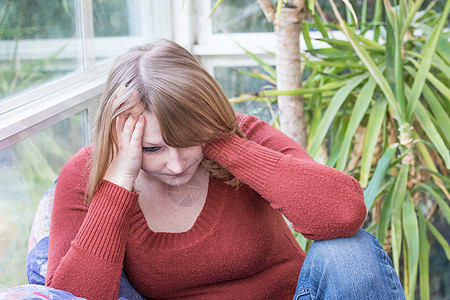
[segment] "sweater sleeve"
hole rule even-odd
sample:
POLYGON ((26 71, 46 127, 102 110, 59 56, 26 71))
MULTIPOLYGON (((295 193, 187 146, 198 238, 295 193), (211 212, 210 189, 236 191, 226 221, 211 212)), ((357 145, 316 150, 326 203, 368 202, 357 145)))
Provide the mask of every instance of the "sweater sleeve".
POLYGON ((241 127, 247 139, 242 138, 234 133, 216 142, 205 145, 204 152, 206 157, 218 162, 240 180, 249 186, 267 200, 273 208, 278 210, 292 222, 295 230, 310 239, 319 240, 351 236, 361 227, 366 215, 366 211, 362 189, 356 179, 347 174, 330 167, 317 163, 294 141, 268 124, 252 116, 246 116, 238 115, 241 127))
POLYGON ((84 199, 87 176, 86 161, 89 161, 89 154, 84 147, 64 165, 58 179, 52 211, 49 246, 49 258, 46 285, 50 287, 67 291, 77 296, 89 299, 117 299, 118 295, 128 227, 129 212, 136 203, 138 195, 103 179, 91 203, 87 208, 84 199))

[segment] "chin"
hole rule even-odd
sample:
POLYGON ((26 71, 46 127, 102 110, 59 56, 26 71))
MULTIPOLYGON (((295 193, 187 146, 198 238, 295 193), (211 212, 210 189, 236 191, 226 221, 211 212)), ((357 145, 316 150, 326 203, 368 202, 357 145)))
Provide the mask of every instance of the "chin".
POLYGON ((172 178, 168 180, 163 180, 169 185, 175 187, 183 185, 187 183, 191 180, 193 174, 184 174, 183 176, 177 177, 172 178))

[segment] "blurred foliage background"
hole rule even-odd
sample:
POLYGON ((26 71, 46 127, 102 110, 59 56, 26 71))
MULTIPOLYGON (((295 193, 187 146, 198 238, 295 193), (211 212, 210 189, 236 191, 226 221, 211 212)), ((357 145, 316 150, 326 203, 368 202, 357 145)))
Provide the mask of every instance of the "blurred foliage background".
MULTIPOLYGON (((448 243, 450 236, 449 225, 450 221, 448 172, 450 165, 449 144, 450 85, 448 14, 450 3, 444 1, 352 1, 352 6, 331 0, 309 3, 309 16, 303 23, 303 38, 307 47, 299 62, 303 69, 302 88, 288 91, 276 90, 277 79, 275 69, 251 53, 260 68, 236 70, 241 74, 260 80, 257 88, 235 96, 231 101, 249 107, 248 101, 260 104, 260 110, 269 111, 272 125, 278 125, 277 95, 302 95, 305 103, 305 115, 308 126, 308 152, 314 159, 348 173, 357 178, 365 190, 368 217, 364 227, 378 238, 392 259, 396 270, 400 276, 408 299, 448 299, 450 292, 446 283, 450 280, 449 269, 450 249, 448 243), (326 47, 315 47, 310 34, 313 30, 321 33, 316 40, 327 43, 326 47), (344 33, 345 39, 334 38, 337 32, 344 33), (357 19, 350 13, 357 9, 357 19)), ((310 242, 297 235, 300 244, 307 247, 310 242)), ((220 13, 221 5, 214 13, 220 13)))
MULTIPOLYGON (((31 226, 37 207, 41 198, 57 177, 62 166, 74 153, 89 141, 87 113, 83 111, 0 152, 0 244, 0 290, 10 287, 27 283, 25 266, 31 226)), ((5 43, 12 42, 13 48, 11 52, 4 52, 0 59, 0 104, 10 96, 23 92, 49 81, 57 79, 76 70, 79 66, 76 58, 72 59, 61 58, 61 53, 69 42, 63 41, 55 52, 43 58, 25 58, 20 56, 20 50, 26 40, 35 40, 36 52, 42 50, 39 42, 55 40, 75 40, 79 34, 77 20, 77 0, 1 0, 0 5, 0 42, 5 43)), ((128 19, 127 0, 93 0, 93 11, 95 35, 101 37, 130 35, 128 19)))
MULTIPOLYGON (((396 1, 366 0, 350 1, 358 16, 357 21, 352 17, 348 7, 341 1, 320 0, 315 2, 303 26, 303 38, 307 46, 302 55, 303 84, 301 90, 277 91, 275 68, 252 56, 259 66, 245 67, 235 66, 215 67, 214 75, 239 112, 255 114, 278 127, 277 95, 285 93, 300 94, 304 97, 308 130, 308 152, 317 160, 347 172, 359 180, 365 191, 369 215, 364 227, 376 236, 393 259, 397 271, 400 275, 409 299, 450 299, 449 198, 449 116, 450 106, 448 2, 444 0, 430 1, 396 1), (320 32, 318 40, 327 43, 329 47, 315 47, 309 32, 320 32), (334 32, 345 33, 346 41, 335 38, 334 32)), ((25 264, 28 238, 35 210, 46 189, 51 186, 64 162, 87 141, 86 116, 83 112, 0 152, 0 219, 0 289, 26 283, 25 264)), ((44 59, 24 60, 18 55, 22 40, 31 39, 70 39, 78 35, 75 0, 2 0, 0 4, 0 41, 13 41, 15 49, 9 57, 0 57, 0 100, 54 78, 75 71, 77 62, 66 61, 62 65, 59 56, 65 45, 44 59)), ((253 0, 224 0, 212 16, 214 32, 245 33, 274 31, 273 23, 267 22, 257 2, 253 0)), ((101 37, 130 35, 132 31, 127 22, 127 0, 93 0, 95 36, 101 37)), ((305 248, 310 242, 298 235, 299 243, 305 248)))

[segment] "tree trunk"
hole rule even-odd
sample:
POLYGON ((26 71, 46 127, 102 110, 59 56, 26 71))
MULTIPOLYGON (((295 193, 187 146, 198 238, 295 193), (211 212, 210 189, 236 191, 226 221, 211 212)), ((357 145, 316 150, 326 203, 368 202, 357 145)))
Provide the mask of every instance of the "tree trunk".
MULTIPOLYGON (((286 90, 299 89, 302 85, 302 71, 300 65, 300 33, 304 16, 304 0, 297 0, 292 3, 288 2, 282 9, 281 13, 280 24, 276 24, 273 5, 270 0, 258 0, 268 20, 273 22, 275 26, 275 32, 277 36, 276 59, 277 90, 281 91, 286 90)), ((303 96, 278 96, 278 106, 280 114, 280 127, 283 132, 292 138, 303 147, 306 147, 307 137, 304 108, 303 100, 303 96)))

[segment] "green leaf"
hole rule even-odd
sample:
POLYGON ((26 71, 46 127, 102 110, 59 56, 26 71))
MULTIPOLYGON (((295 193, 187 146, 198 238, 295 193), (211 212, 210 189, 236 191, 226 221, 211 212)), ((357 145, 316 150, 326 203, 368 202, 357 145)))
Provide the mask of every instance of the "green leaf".
POLYGON ((339 170, 343 171, 347 163, 349 151, 353 137, 371 102, 376 85, 376 81, 371 77, 367 82, 362 89, 355 102, 354 108, 353 108, 344 138, 343 137, 342 145, 340 150, 336 168, 339 170))
POLYGON ((367 70, 367 69, 364 65, 355 63, 343 62, 322 61, 317 61, 305 60, 305 64, 306 66, 319 71, 319 69, 317 68, 324 67, 333 67, 345 69, 347 68, 352 69, 358 69, 367 70))
POLYGON ((346 81, 334 81, 324 85, 318 88, 306 88, 290 90, 279 91, 277 90, 269 90, 261 91, 259 94, 262 96, 269 96, 290 95, 295 95, 314 94, 318 94, 323 92, 330 91, 340 88, 347 85, 349 81, 345 80, 346 81))
POLYGON ((234 42, 248 55, 257 62, 259 66, 263 68, 271 77, 275 79, 276 77, 276 73, 275 69, 266 63, 260 58, 256 55, 249 51, 241 45, 236 41, 234 42))
MULTIPOLYGON (((437 78, 430 72, 427 75, 427 79, 443 96, 447 101, 448 103, 448 99, 450 99, 448 95, 450 95, 450 89, 437 78)), ((407 70, 413 77, 417 76, 416 72, 410 67, 409 66, 405 66, 405 70, 407 70)), ((408 60, 414 64, 414 65, 418 67, 418 63, 414 60, 410 59, 408 60)))
POLYGON ((358 86, 365 78, 367 78, 368 74, 363 74, 355 77, 348 81, 347 85, 344 86, 337 91, 335 95, 332 99, 323 116, 315 135, 311 141, 309 148, 309 154, 314 158, 317 154, 318 150, 326 135, 326 134, 338 111, 352 90, 358 86))
POLYGON ((380 25, 382 21, 382 0, 376 0, 374 5, 375 9, 372 23, 374 24, 374 42, 378 42, 379 38, 380 30, 380 25))
POLYGON ((307 23, 305 22, 303 25, 302 31, 302 35, 308 50, 310 50, 314 48, 312 44, 311 39, 309 33, 309 27, 307 23))
POLYGON ((426 220, 426 223, 428 227, 436 239, 442 247, 448 260, 450 260, 450 247, 448 243, 442 235, 432 224, 432 223, 426 220))
POLYGON ((358 21, 356 13, 353 8, 353 7, 349 1, 350 0, 343 0, 343 1, 345 4, 347 9, 350 11, 353 18, 354 25, 355 23, 358 28, 358 21))
POLYGON ((433 55, 433 66, 440 70, 447 78, 450 76, 450 68, 449 64, 450 62, 447 62, 438 55, 438 53, 435 53, 434 57, 433 55))
POLYGON ((272 84, 275 85, 276 85, 276 80, 268 75, 267 74, 263 74, 255 70, 251 70, 251 72, 250 72, 243 70, 239 70, 238 68, 237 72, 244 75, 255 78, 261 79, 267 81, 272 84))
POLYGON ((369 0, 364 0, 362 5, 361 14, 361 22, 362 24, 361 29, 364 30, 366 26, 367 20, 367 1, 369 0))
POLYGON ((414 297, 415 285, 417 277, 417 272, 419 260, 419 230, 416 215, 410 194, 408 191, 407 198, 403 204, 403 214, 402 218, 403 230, 405 236, 406 244, 408 255, 407 259, 408 265, 409 281, 410 285, 408 290, 409 292, 408 299, 413 299, 414 297))
POLYGON ((365 203, 368 211, 371 208, 376 197, 379 189, 385 177, 387 171, 398 146, 398 144, 393 144, 387 149, 378 161, 377 166, 368 186, 364 192, 365 203))
MULTIPOLYGON (((447 178, 443 179, 443 175, 435 175, 439 173, 434 161, 428 149, 423 142, 417 142, 416 146, 420 153, 423 159, 423 160, 430 171, 434 180, 440 187, 444 191, 442 192, 447 193, 447 191, 443 185, 447 182, 447 178)), ((418 136, 417 132, 413 130, 413 138, 418 141, 418 136)))
POLYGON ((283 0, 278 0, 277 3, 276 17, 277 23, 275 24, 280 24, 282 8, 283 0))
POLYGON ((402 244, 402 214, 403 202, 405 201, 405 197, 407 184, 409 168, 409 164, 402 164, 400 171, 394 186, 392 208, 392 218, 391 222, 392 234, 392 242, 393 262, 395 270, 400 274, 400 266, 399 262, 402 244))
POLYGON ((450 50, 448 46, 449 42, 448 41, 448 36, 444 35, 446 34, 441 34, 439 38, 438 44, 437 47, 437 51, 441 57, 445 60, 447 64, 450 64, 450 50))
POLYGON ((312 49, 307 51, 312 54, 314 56, 321 58, 322 56, 327 59, 330 60, 336 60, 336 59, 340 60, 344 60, 346 61, 352 59, 356 61, 357 60, 357 56, 355 56, 352 52, 344 51, 338 49, 330 48, 321 48, 317 49, 312 49))
POLYGON ((385 238, 386 240, 387 230, 391 221, 392 213, 392 197, 394 189, 394 185, 392 184, 389 188, 389 189, 386 196, 383 200, 381 209, 380 216, 378 223, 376 234, 377 239, 378 239, 382 246, 384 246, 385 238))
POLYGON ((429 172, 439 178, 444 184, 449 185, 450 185, 450 179, 442 174, 437 172, 436 168, 435 170, 425 167, 420 167, 420 166, 415 169, 417 170, 427 170, 425 171, 429 172))
POLYGON ((344 114, 340 114, 335 117, 333 124, 330 129, 330 137, 329 142, 330 154, 326 163, 329 167, 334 167, 337 161, 345 132, 345 128, 347 127, 348 120, 344 114))
POLYGON ((320 17, 319 14, 314 14, 314 21, 317 28, 320 32, 324 38, 329 38, 327 30, 320 17))
POLYGON ((353 49, 351 44, 347 41, 339 40, 337 39, 323 38, 321 39, 317 39, 317 40, 325 42, 331 46, 334 48, 332 49, 336 49, 344 51, 350 51, 353 49))
POLYGON ((293 234, 299 245, 303 250, 306 246, 307 239, 300 233, 293 231, 293 234))
POLYGON ((427 74, 427 80, 442 94, 444 99, 449 103, 450 97, 450 88, 430 72, 430 73, 427 74))
POLYGON ((387 33, 386 42, 386 64, 387 68, 386 77, 389 84, 391 88, 395 93, 396 100, 402 112, 404 112, 406 106, 405 102, 404 91, 403 68, 402 47, 402 41, 399 37, 399 33, 400 29, 398 25, 398 21, 397 14, 393 13, 389 23, 387 23, 386 28, 387 33))
POLYGON ((425 99, 427 103, 437 120, 439 120, 438 125, 441 130, 440 130, 447 143, 450 143, 450 119, 448 114, 442 106, 437 98, 430 88, 426 84, 423 91, 425 99))
POLYGON ((315 15, 315 1, 313 0, 306 0, 307 4, 306 5, 311 15, 315 15))
POLYGON ((400 40, 403 40, 405 34, 408 30, 411 25, 412 21, 416 15, 417 11, 419 10, 421 5, 423 2, 423 0, 416 0, 412 8, 408 13, 405 20, 404 21, 400 31, 400 40))
POLYGON ((212 10, 208 16, 209 19, 221 4, 223 1, 224 0, 218 0, 214 6, 212 10))
POLYGON ((331 152, 327 159, 326 164, 327 166, 334 167, 337 161, 339 154, 339 149, 341 148, 342 144, 342 139, 338 139, 337 144, 331 152))
POLYGON ((400 108, 396 100, 392 90, 383 74, 375 62, 370 56, 364 48, 359 42, 354 33, 350 30, 348 26, 342 18, 339 13, 333 0, 329 0, 335 15, 338 20, 342 30, 352 45, 355 51, 362 61, 366 66, 370 73, 375 79, 380 87, 396 117, 401 121, 401 125, 406 122, 405 118, 404 113, 400 108))
POLYGON ((310 123, 308 139, 308 142, 312 136, 314 136, 320 122, 321 114, 321 99, 322 99, 320 94, 314 94, 311 99, 311 103, 315 104, 312 110, 313 111, 312 116, 312 120, 308 123, 310 123))
MULTIPOLYGON (((431 35, 426 42, 424 46, 422 54, 422 58, 418 72, 414 79, 412 90, 411 98, 408 103, 407 110, 407 120, 411 120, 413 113, 418 102, 424 85, 431 66, 432 59, 436 49, 440 34, 442 31, 447 21, 447 16, 449 12, 450 6, 450 1, 447 1, 443 11, 442 15, 438 24, 434 29, 431 35)), ((449 168, 450 164, 446 167, 449 168)))
POLYGON ((62 2, 65 12, 69 15, 71 15, 68 7, 67 0, 62 0, 62 2))
POLYGON ((426 221, 421 211, 418 211, 417 213, 419 217, 419 236, 420 240, 419 245, 419 268, 420 290, 420 300, 430 300, 429 273, 429 264, 430 244, 428 240, 426 226, 426 221))
POLYGON ((386 51, 386 46, 382 45, 379 45, 379 44, 360 35, 356 35, 355 37, 357 37, 359 41, 366 45, 370 50, 383 53, 386 51))
POLYGON ((386 11, 386 16, 389 22, 392 26, 394 29, 396 25, 397 24, 396 19, 396 15, 394 10, 389 0, 384 0, 384 7, 386 11))
POLYGON ((434 145, 439 153, 443 159, 447 168, 450 168, 450 154, 449 150, 446 146, 442 138, 436 129, 428 114, 429 113, 423 106, 420 102, 418 102, 415 109, 415 114, 419 122, 426 133, 428 137, 434 145))
POLYGON ((362 187, 366 187, 370 175, 371 165, 376 144, 384 117, 386 113, 386 107, 387 105, 385 99, 378 99, 375 103, 371 110, 368 123, 367 128, 366 136, 364 142, 363 154, 362 155, 361 164, 360 183, 362 187))
POLYGON ((441 209, 444 216, 448 224, 450 224, 450 208, 447 204, 445 200, 432 188, 427 184, 423 183, 419 183, 417 186, 424 189, 426 191, 435 199, 441 209))

